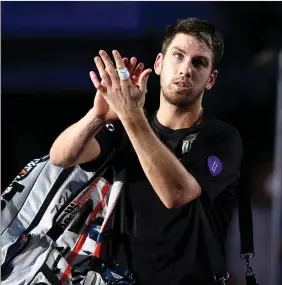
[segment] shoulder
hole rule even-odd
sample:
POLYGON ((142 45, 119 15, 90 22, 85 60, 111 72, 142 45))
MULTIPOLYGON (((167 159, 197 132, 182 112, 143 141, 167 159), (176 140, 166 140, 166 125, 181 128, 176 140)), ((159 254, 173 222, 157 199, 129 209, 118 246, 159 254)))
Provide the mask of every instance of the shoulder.
POLYGON ((204 123, 203 127, 201 131, 202 135, 205 139, 207 142, 214 143, 226 142, 242 145, 242 141, 241 136, 238 130, 233 126, 229 124, 228 123, 215 118, 207 118, 204 122, 204 123))
POLYGON ((208 118, 203 121, 203 126, 200 131, 198 138, 198 142, 200 149, 206 149, 206 151, 215 153, 219 155, 222 154, 227 154, 237 161, 237 157, 240 161, 243 155, 243 145, 241 136, 238 130, 233 126, 225 122, 218 119, 212 118, 208 118))

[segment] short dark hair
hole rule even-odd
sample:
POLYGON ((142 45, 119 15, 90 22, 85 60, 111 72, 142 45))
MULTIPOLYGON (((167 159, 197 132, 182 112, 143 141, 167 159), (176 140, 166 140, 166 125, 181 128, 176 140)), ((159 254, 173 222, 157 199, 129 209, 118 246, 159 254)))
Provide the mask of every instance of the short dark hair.
POLYGON ((222 36, 219 32, 214 25, 207 21, 194 18, 186 18, 188 19, 176 20, 178 21, 174 24, 167 26, 165 35, 164 39, 162 43, 162 47, 161 52, 165 55, 169 46, 174 38, 177 34, 182 33, 190 35, 195 37, 199 41, 207 45, 208 48, 212 50, 213 56, 212 68, 215 69, 219 64, 222 58, 224 50, 224 45, 222 36))

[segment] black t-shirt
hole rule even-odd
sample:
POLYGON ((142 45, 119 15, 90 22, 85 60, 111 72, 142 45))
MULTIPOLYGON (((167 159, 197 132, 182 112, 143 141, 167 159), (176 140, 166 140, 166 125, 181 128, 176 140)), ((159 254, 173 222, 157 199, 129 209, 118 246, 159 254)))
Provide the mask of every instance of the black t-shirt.
MULTIPOLYGON (((125 215, 124 230, 128 237, 127 246, 117 253, 117 261, 127 265, 137 276, 140 285, 158 284, 167 285, 213 284, 207 251, 205 245, 199 208, 199 202, 203 205, 212 220, 212 227, 217 234, 223 249, 227 231, 233 209, 236 203, 236 189, 240 173, 240 167, 242 156, 242 144, 240 136, 236 129, 219 120, 204 118, 200 124, 192 128, 173 130, 161 125, 154 115, 150 121, 151 127, 162 142, 168 147, 191 174, 195 177, 202 189, 202 193, 200 197, 180 208, 169 209, 165 207, 155 192, 147 178, 141 166, 137 156, 130 142, 126 146, 116 157, 114 167, 117 172, 125 168, 127 175, 122 204, 122 210, 125 215)), ((120 122, 115 122, 112 127, 103 129, 96 137, 101 147, 101 153, 97 161, 84 164, 87 169, 93 168, 100 163, 111 149, 121 143, 121 136, 126 136, 120 122)))

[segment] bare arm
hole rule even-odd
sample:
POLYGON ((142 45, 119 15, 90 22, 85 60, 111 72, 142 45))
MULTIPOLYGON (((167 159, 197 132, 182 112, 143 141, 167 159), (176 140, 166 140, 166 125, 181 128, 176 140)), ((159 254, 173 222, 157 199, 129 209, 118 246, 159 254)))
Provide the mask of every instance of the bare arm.
MULTIPOLYGON (((94 107, 80 120, 76 123, 72 125, 60 134, 53 144, 50 151, 50 159, 53 164, 64 168, 94 160, 98 157, 101 151, 99 144, 95 138, 99 131, 104 127, 106 123, 118 119, 117 115, 109 106, 103 97, 101 93, 97 91, 94 101, 94 107)), ((144 67, 143 63, 139 63, 136 68, 137 60, 134 56, 129 61, 126 57, 122 59, 123 63, 127 66, 129 72, 132 74, 131 79, 132 84, 136 84, 138 81, 144 67)))
POLYGON ((105 121, 101 119, 95 117, 93 109, 91 109, 83 118, 76 123, 72 125, 60 134, 53 144, 50 151, 50 160, 54 165, 66 168, 74 165, 79 164, 93 160, 99 156, 100 152, 100 147, 98 143, 95 138, 98 133, 105 125, 105 121))
POLYGON ((142 167, 153 188, 163 203, 168 208, 180 207, 195 199, 201 195, 201 187, 195 179, 185 168, 171 152, 157 137, 153 132, 143 112, 135 112, 129 117, 121 117, 121 120, 132 144, 136 152, 142 167))

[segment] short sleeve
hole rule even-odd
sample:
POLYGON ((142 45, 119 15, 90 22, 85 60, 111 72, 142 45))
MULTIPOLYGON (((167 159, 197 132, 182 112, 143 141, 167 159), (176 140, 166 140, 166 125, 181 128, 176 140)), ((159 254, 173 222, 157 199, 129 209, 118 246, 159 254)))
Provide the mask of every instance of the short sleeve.
POLYGON ((243 153, 242 141, 238 131, 234 128, 226 124, 216 128, 212 128, 208 131, 199 134, 192 149, 191 155, 183 162, 186 169, 190 172, 200 185, 202 190, 202 195, 208 197, 212 200, 225 190, 228 189, 235 189, 238 184, 240 176, 240 170, 243 153))
POLYGON ((86 171, 96 171, 97 168, 105 161, 108 156, 114 149, 118 149, 121 145, 122 141, 123 129, 121 124, 118 120, 113 122, 109 123, 104 127, 102 128, 95 138, 99 144, 101 149, 101 153, 100 154, 95 160, 80 164, 80 167, 86 171))

